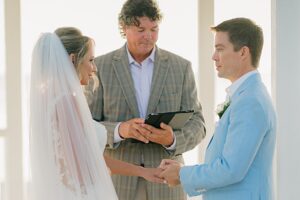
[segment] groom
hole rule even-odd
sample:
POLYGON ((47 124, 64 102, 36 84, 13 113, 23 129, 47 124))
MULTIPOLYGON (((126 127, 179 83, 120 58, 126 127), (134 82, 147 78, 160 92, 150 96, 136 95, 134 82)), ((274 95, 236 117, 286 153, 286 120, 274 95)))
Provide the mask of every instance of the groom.
POLYGON ((226 91, 229 98, 228 102, 219 113, 220 119, 215 128, 214 135, 207 148, 205 158, 205 163, 193 166, 182 166, 174 160, 163 160, 161 166, 164 170, 161 175, 169 185, 176 185, 181 183, 185 190, 190 196, 203 195, 203 200, 245 200, 252 199, 272 200, 272 163, 275 143, 276 121, 275 111, 272 105, 271 99, 265 87, 257 70, 263 44, 263 36, 262 29, 250 20, 245 18, 236 18, 224 22, 215 27, 210 28, 215 32, 215 51, 212 58, 215 62, 216 68, 219 77, 230 80, 232 84, 226 91))

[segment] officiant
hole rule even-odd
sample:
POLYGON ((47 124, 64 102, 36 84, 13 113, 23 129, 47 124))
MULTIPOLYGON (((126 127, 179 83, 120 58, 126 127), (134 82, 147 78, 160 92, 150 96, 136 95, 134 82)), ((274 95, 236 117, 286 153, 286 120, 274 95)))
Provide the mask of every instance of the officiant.
MULTIPOLYGON (((126 40, 124 46, 107 54, 97 57, 95 60, 99 82, 99 88, 89 92, 88 99, 93 117, 106 127, 108 134, 108 142, 105 154, 120 160, 147 167, 158 167, 162 159, 171 158, 183 163, 182 154, 194 148, 205 137, 205 129, 201 106, 197 98, 197 91, 191 62, 179 56, 160 48, 156 45, 159 31, 159 24, 163 18, 155 1, 127 0, 124 4, 119 15, 119 25, 121 34, 126 40), (194 110, 194 113, 182 129, 174 130, 169 125, 161 124, 159 128, 144 124, 144 120, 149 113, 180 111, 194 110)), ((114 175, 112 177, 118 196, 120 200, 183 200, 187 197, 181 186, 170 188, 166 185, 147 182, 143 178, 114 175)))

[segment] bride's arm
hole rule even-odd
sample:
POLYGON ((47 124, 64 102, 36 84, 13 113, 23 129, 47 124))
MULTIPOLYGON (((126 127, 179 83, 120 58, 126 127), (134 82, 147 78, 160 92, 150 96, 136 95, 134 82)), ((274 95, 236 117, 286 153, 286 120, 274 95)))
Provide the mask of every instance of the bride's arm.
POLYGON ((163 169, 157 168, 145 168, 141 166, 136 165, 122 161, 114 159, 108 156, 104 156, 106 163, 112 174, 116 174, 128 176, 137 176, 142 177, 148 181, 158 183, 163 183, 164 180, 158 177, 158 175, 161 171, 163 169))

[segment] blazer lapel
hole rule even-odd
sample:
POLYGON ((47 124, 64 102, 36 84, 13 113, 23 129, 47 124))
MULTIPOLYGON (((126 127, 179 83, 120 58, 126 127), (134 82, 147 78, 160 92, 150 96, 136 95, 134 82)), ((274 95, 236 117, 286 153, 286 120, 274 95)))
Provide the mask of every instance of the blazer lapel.
POLYGON ((154 112, 155 108, 159 101, 164 85, 168 72, 169 66, 167 60, 167 56, 156 47, 156 52, 154 65, 154 69, 152 81, 151 86, 151 94, 148 102, 147 114, 154 112))
POLYGON ((116 76, 119 82, 123 92, 123 94, 128 105, 129 105, 129 109, 131 110, 135 117, 139 117, 139 112, 135 94, 135 91, 133 81, 130 70, 128 56, 126 50, 126 45, 119 50, 119 51, 114 57, 112 63, 116 76))

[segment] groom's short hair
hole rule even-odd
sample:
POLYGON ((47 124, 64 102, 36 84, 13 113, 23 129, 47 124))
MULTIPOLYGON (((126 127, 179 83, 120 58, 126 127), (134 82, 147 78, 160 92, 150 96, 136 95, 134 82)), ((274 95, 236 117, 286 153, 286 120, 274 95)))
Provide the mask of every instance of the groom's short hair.
POLYGON ((263 44, 263 33, 262 28, 257 25, 252 21, 250 19, 244 18, 236 18, 228 20, 227 20, 214 27, 211 27, 211 30, 217 32, 227 32, 229 37, 229 41, 233 44, 234 48, 235 52, 236 51, 240 50, 243 46, 247 46, 249 48, 251 56, 251 63, 256 69, 258 66, 259 60, 261 55, 263 44))

